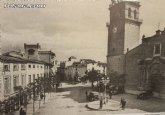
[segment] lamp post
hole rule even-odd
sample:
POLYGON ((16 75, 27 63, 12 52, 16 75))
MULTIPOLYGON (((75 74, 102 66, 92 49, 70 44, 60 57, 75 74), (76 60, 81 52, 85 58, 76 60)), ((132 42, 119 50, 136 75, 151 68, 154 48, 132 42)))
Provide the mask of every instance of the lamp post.
POLYGON ((107 98, 106 93, 106 86, 108 82, 109 84, 109 77, 102 77, 102 80, 104 84, 105 88, 104 93, 104 97, 105 95, 104 99, 105 105, 106 103, 106 96, 107 98))

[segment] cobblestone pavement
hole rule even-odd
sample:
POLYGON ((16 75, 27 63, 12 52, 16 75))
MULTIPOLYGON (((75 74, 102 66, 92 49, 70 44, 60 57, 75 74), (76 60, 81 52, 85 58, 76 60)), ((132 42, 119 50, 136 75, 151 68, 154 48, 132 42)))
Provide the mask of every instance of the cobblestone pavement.
MULTIPOLYGON (((115 111, 103 111, 91 110, 85 107, 86 106, 88 102, 86 102, 85 90, 88 88, 89 90, 89 85, 81 85, 83 84, 73 85, 63 84, 61 89, 60 92, 54 93, 50 96, 52 96, 52 98, 48 100, 48 102, 35 114, 38 115, 99 115, 118 114, 139 113, 143 113, 145 112, 141 110, 147 110, 148 106, 152 107, 150 106, 154 105, 149 103, 162 103, 161 101, 157 100, 148 100, 152 102, 144 101, 137 101, 135 97, 135 96, 127 94, 122 95, 118 95, 111 97, 115 100, 120 102, 120 98, 123 97, 127 100, 127 106, 125 110, 115 111), (141 107, 144 106, 146 107, 141 107), (151 105, 148 105, 149 104, 151 105)), ((163 105, 160 105, 161 109, 162 108, 161 106, 163 105)), ((164 105, 163 107, 165 108, 164 105)), ((157 110, 159 110, 158 108, 157 110)))

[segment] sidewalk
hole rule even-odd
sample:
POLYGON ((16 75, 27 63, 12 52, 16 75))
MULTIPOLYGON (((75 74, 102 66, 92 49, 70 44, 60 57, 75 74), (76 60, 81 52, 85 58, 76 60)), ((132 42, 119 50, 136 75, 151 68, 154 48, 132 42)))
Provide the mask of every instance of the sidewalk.
POLYGON ((96 111, 111 111, 112 114, 121 114, 126 115, 136 113, 136 115, 144 115, 148 112, 138 109, 125 107, 127 108, 123 109, 122 109, 120 105, 120 102, 113 100, 109 100, 107 104, 105 105, 104 103, 102 109, 100 109, 100 103, 99 101, 89 102, 86 106, 88 109, 96 111))
MULTIPOLYGON (((29 100, 31 101, 28 103, 26 111, 27 115, 33 115, 33 100, 29 100)), ((35 113, 38 111, 39 107, 40 104, 40 108, 44 106, 44 100, 39 100, 41 101, 37 100, 36 100, 34 104, 35 106, 35 113)), ((46 104, 51 97, 52 93, 51 94, 47 93, 46 94, 45 102, 46 104)), ((13 114, 18 115, 19 115, 19 111, 17 111, 13 114)))
POLYGON ((97 101, 89 102, 86 106, 88 109, 102 111, 118 111, 122 110, 119 102, 118 101, 110 100, 105 104, 104 103, 102 109, 100 109, 100 101, 97 101))

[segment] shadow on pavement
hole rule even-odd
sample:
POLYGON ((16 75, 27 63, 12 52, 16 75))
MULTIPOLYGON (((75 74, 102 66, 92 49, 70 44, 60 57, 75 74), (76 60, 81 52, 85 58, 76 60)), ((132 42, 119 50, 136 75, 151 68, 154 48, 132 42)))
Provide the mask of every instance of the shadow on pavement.
POLYGON ((71 92, 69 94, 65 94, 64 93, 63 98, 69 98, 73 99, 73 100, 78 102, 79 103, 83 103, 87 102, 86 97, 85 91, 88 90, 90 90, 90 87, 78 86, 76 87, 71 87, 61 88, 60 92, 64 92, 69 91, 71 92))

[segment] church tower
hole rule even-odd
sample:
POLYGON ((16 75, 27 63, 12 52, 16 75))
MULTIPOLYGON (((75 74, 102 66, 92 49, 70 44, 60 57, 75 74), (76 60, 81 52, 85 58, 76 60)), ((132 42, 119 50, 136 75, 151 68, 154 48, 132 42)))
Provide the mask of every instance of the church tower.
POLYGON ((139 45, 140 25, 142 24, 142 20, 139 19, 139 13, 140 3, 136 1, 118 1, 112 0, 112 3, 109 8, 110 12, 110 24, 107 24, 108 30, 108 40, 107 65, 108 63, 107 70, 107 75, 112 72, 116 72, 120 74, 124 74, 125 62, 125 54, 130 50, 139 45))

